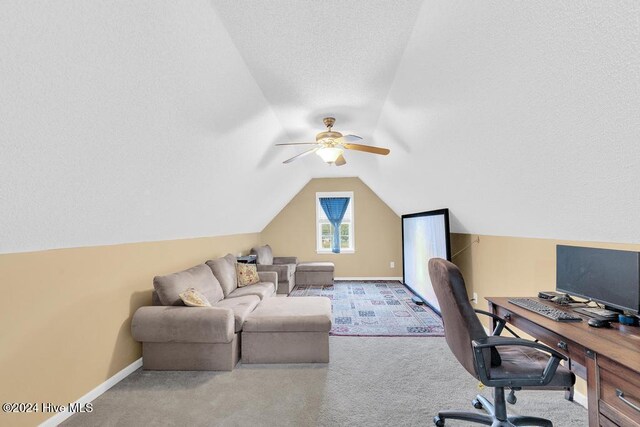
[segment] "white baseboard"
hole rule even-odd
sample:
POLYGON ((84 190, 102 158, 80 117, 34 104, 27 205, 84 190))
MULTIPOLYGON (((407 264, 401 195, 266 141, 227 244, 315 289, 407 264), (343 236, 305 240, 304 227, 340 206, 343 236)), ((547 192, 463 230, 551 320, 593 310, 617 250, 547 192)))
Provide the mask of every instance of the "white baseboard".
POLYGON ((335 277, 334 280, 359 280, 357 281, 364 280, 370 280, 391 281, 402 281, 402 277, 335 277))
POLYGON ((574 392, 573 401, 582 406, 586 409, 588 409, 588 401, 586 396, 579 392, 574 390, 574 392))
MULTIPOLYGON (((97 398, 136 370, 142 366, 142 358, 139 358, 131 364, 126 367, 86 394, 73 403, 77 404, 81 407, 97 398)), ((74 414, 71 412, 64 411, 59 413, 40 424, 40 427, 58 426, 58 425, 74 414)))

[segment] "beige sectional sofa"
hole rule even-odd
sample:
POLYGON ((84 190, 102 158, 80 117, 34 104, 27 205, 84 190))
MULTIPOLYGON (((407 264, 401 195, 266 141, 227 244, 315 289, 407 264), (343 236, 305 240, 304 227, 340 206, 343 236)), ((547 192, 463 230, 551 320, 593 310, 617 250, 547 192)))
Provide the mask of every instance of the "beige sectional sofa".
POLYGON ((270 245, 253 247, 250 253, 256 255, 257 270, 260 272, 270 271, 278 273, 277 294, 288 295, 295 286, 295 275, 298 262, 297 257, 274 257, 270 245))
POLYGON ((132 336, 143 345, 143 364, 145 369, 162 370, 230 370, 237 364, 240 353, 239 349, 240 339, 239 334, 247 317, 258 305, 262 299, 274 296, 277 272, 259 272, 260 283, 241 288, 237 288, 237 279, 235 269, 236 258, 230 254, 224 257, 212 260, 184 271, 154 278, 153 306, 139 308, 134 315, 132 321, 132 336), (192 286, 208 299, 213 307, 185 307, 178 294, 192 286))
POLYGON ((237 284, 236 259, 232 254, 210 261, 180 272, 154 278, 153 306, 142 307, 137 310, 132 319, 132 335, 135 340, 142 343, 144 370, 232 370, 240 358, 241 333, 244 325, 249 324, 253 332, 250 355, 253 360, 262 363, 272 363, 328 361, 328 336, 331 325, 331 312, 330 301, 323 297, 316 301, 303 298, 277 298, 290 301, 274 304, 278 274, 272 271, 258 271, 259 283, 239 288, 237 284), (211 302, 211 307, 184 307, 179 294, 189 288, 194 288, 211 302), (282 326, 261 331, 255 329, 256 325, 264 325, 265 322, 282 326), (305 346, 315 341, 317 345, 306 350, 291 348, 299 343, 305 346), (270 357, 260 357, 260 352, 270 352, 270 357), (278 343, 290 346, 278 348, 278 343), (256 310, 264 303, 264 310, 256 310), (319 354, 308 354, 314 351, 319 354), (266 339, 271 342, 262 343, 266 339))

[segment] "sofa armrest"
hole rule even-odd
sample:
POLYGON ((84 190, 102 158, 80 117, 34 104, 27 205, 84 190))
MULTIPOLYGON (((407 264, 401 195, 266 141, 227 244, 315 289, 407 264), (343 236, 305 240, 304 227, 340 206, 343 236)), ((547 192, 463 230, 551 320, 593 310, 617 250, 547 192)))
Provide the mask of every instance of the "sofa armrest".
POLYGON ((292 264, 297 265, 298 263, 298 258, 296 257, 274 257, 273 260, 273 264, 292 264))
POLYGON ((278 280, 285 281, 289 280, 289 265, 284 264, 282 265, 264 265, 258 264, 257 269, 258 273, 263 272, 273 272, 277 273, 278 280))
POLYGON ((234 337, 234 315, 232 310, 228 308, 216 307, 157 306, 146 306, 138 309, 133 316, 131 328, 133 337, 137 342, 171 342, 194 343, 230 343, 234 337))
POLYGON ((278 273, 274 271, 259 271, 258 274, 259 278, 261 282, 268 282, 273 283, 277 288, 278 278, 278 273))

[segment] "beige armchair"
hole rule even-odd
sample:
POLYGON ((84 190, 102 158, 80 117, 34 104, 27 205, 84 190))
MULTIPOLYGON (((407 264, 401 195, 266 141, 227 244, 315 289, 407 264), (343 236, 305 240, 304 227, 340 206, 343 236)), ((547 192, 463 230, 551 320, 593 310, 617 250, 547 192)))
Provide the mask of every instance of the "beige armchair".
POLYGON ((278 276, 277 290, 277 294, 289 294, 295 285, 295 274, 298 261, 297 257, 274 257, 271 247, 268 244, 263 246, 255 247, 251 249, 251 253, 257 256, 256 262, 258 271, 269 271, 276 272, 278 276))

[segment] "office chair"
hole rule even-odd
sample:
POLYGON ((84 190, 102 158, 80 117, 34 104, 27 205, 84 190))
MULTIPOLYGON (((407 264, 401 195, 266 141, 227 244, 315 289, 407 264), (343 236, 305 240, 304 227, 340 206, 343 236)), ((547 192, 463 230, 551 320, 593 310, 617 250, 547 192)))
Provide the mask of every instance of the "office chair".
MULTIPOLYGON (((569 389, 575 382, 575 375, 558 362, 568 359, 555 350, 540 343, 514 337, 488 336, 470 304, 462 275, 455 265, 443 259, 433 258, 428 263, 431 281, 440 307, 444 325, 446 342, 457 359, 468 372, 486 386, 494 388, 494 400, 493 404, 481 395, 477 396, 472 405, 478 409, 484 409, 487 413, 451 411, 440 411, 433 421, 436 426, 443 427, 447 418, 468 421, 496 427, 507 427, 524 425, 552 427, 552 422, 546 419, 530 416, 507 416, 505 397, 505 387, 517 390, 522 388, 531 389, 569 389)), ((500 319, 503 323, 496 329, 504 327, 504 320, 500 319)))

